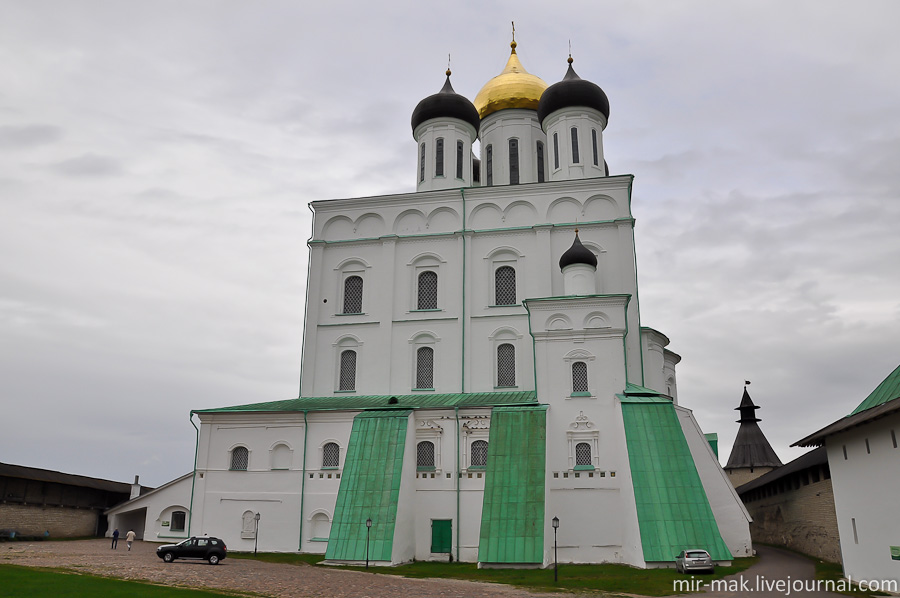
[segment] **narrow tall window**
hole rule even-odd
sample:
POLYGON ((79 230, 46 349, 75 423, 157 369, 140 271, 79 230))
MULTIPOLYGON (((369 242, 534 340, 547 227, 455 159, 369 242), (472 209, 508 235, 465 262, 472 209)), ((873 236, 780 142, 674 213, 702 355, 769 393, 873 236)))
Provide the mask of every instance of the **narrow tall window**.
POLYGON ((339 390, 344 391, 350 391, 355 390, 356 360, 357 356, 356 352, 352 350, 346 350, 341 352, 340 357, 339 390))
POLYGON ((345 279, 344 286, 344 292, 343 313, 350 314, 362 313, 363 279, 359 276, 351 276, 345 279))
POLYGON ((577 128, 573 126, 570 131, 571 132, 572 152, 572 160, 574 164, 580 163, 577 128))
POLYGON ((462 141, 457 141, 456 156, 456 178, 461 179, 463 178, 463 167, 464 147, 462 141))
POLYGON ((544 145, 542 141, 538 141, 536 145, 537 171, 537 182, 545 182, 544 163, 544 145))
POLYGON ((444 176, 444 138, 437 138, 435 146, 435 177, 444 176))
POLYGON ((245 471, 248 469, 249 453, 248 448, 239 445, 232 450, 231 457, 230 469, 234 471, 245 471))
POLYGON ((851 519, 854 541, 855 544, 859 544, 858 535, 857 531, 856 520, 855 518, 851 518, 851 519))
POLYGON ((553 135, 553 147, 554 165, 554 169, 559 169, 559 150, 558 137, 558 133, 555 132, 553 135))
POLYGON ((576 466, 588 466, 592 465, 591 450, 590 444, 586 442, 581 442, 576 444, 575 451, 575 460, 576 466))
POLYGON ((471 446, 471 467, 486 467, 486 463, 488 450, 488 442, 481 440, 475 440, 471 446))
POLYGON ((338 443, 330 442, 324 445, 323 450, 322 468, 338 468, 340 463, 340 449, 338 443))
POLYGON ((434 350, 430 347, 422 347, 417 350, 416 357, 416 389, 434 389, 434 350))
POLYGON ((588 392, 588 387, 587 366, 585 362, 580 361, 572 363, 572 370, 573 392, 579 392, 583 393, 588 392))
POLYGON ((592 139, 593 161, 593 166, 599 166, 598 142, 597 133, 596 129, 592 129, 592 139))
POLYGON ((425 178, 425 143, 422 143, 420 147, 420 182, 424 182, 425 178))
POLYGON ((488 145, 486 148, 486 186, 492 186, 493 182, 492 163, 492 145, 488 145))
POLYGON ((891 438, 893 446, 894 449, 898 448, 898 443, 896 435, 895 430, 891 430, 891 438))
POLYGON ((510 266, 502 266, 495 271, 495 305, 512 305, 516 304, 516 274, 515 269, 510 266))
POLYGON ((170 531, 174 532, 176 531, 180 532, 185 531, 186 511, 174 511, 171 516, 170 531))
POLYGON ((515 347, 511 344, 505 343, 498 346, 497 351, 497 387, 512 387, 516 385, 515 366, 515 347))
POLYGON ((509 139, 509 161, 510 183, 511 185, 515 184, 519 184, 519 162, 518 139, 509 139))
POLYGON ((437 289, 438 277, 436 273, 432 271, 425 271, 418 275, 418 286, 417 309, 421 310, 432 309, 437 309, 437 289))
POLYGON ((435 469, 435 447, 433 442, 427 441, 422 441, 417 444, 417 469, 435 469))

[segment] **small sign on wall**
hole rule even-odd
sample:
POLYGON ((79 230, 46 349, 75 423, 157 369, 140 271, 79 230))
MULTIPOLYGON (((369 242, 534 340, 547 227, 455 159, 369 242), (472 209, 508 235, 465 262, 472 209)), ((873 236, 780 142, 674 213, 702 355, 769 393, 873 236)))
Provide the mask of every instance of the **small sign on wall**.
POLYGON ((891 546, 890 548, 892 561, 893 560, 900 560, 900 546, 891 546))
POLYGON ((169 527, 170 525, 170 521, 162 521, 161 524, 162 527, 169 527))

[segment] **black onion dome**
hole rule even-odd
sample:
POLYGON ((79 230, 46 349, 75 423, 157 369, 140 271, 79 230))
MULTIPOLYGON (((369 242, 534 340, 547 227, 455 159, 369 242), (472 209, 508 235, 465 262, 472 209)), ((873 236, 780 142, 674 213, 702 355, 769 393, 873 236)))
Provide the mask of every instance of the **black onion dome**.
POLYGON ((541 97, 538 108, 538 119, 542 124, 546 117, 555 111, 563 108, 577 106, 589 107, 599 111, 608 119, 609 115, 609 101, 604 91, 597 85, 589 81, 581 79, 574 71, 570 58, 568 69, 562 81, 556 83, 547 88, 541 97))
POLYGON ((430 119, 439 118, 454 118, 470 124, 478 131, 480 122, 480 118, 477 111, 471 101, 454 91, 450 82, 450 71, 447 70, 447 79, 441 91, 420 101, 414 110, 411 119, 413 133, 420 124, 430 119))
POLYGON ((586 264, 596 268, 599 263, 595 255, 581 243, 576 229, 574 242, 570 248, 564 252, 559 261, 559 268, 563 269, 570 265, 577 264, 586 264))

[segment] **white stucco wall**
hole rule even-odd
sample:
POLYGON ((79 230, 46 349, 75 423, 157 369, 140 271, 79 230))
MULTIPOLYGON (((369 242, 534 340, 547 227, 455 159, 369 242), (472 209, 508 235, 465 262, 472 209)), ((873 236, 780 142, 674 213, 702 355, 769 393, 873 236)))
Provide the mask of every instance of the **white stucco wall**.
POLYGON ((187 474, 136 498, 116 506, 106 511, 109 523, 109 527, 106 535, 110 537, 113 531, 118 528, 122 540, 129 528, 133 527, 141 540, 168 543, 188 537, 187 527, 191 514, 190 509, 192 474, 187 474), (185 531, 171 530, 172 513, 176 511, 184 511, 187 517, 185 531))

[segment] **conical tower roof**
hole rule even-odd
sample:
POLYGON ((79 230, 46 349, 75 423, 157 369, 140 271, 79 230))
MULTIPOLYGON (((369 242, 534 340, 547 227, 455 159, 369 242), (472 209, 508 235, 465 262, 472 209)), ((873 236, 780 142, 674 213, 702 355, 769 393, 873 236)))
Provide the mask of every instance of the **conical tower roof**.
POLYGON ((754 404, 745 386, 742 399, 736 410, 740 411, 740 417, 737 421, 740 425, 733 447, 732 451, 725 468, 780 467, 782 463, 758 425, 760 419, 756 417, 755 412, 759 407, 754 404))

